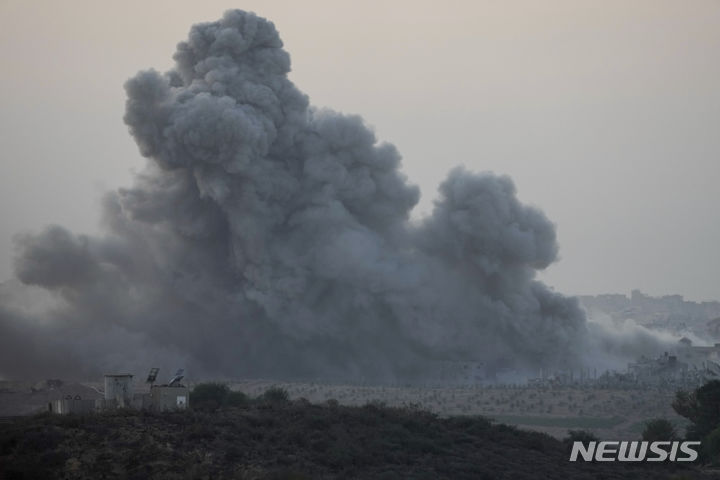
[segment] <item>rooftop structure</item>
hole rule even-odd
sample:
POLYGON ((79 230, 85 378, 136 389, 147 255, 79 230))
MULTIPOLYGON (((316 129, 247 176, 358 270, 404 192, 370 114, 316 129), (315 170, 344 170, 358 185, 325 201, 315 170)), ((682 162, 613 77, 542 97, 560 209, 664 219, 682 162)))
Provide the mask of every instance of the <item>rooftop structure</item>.
POLYGON ((183 410, 189 408, 189 387, 180 383, 184 375, 184 369, 178 370, 168 383, 163 385, 154 385, 159 369, 152 368, 146 382, 150 384, 149 392, 142 392, 134 393, 133 388, 133 374, 104 374, 104 391, 101 392, 105 398, 96 400, 90 399, 83 399, 78 395, 61 398, 48 403, 48 411, 59 414, 80 413, 87 413, 118 408, 146 409, 156 411, 183 410))

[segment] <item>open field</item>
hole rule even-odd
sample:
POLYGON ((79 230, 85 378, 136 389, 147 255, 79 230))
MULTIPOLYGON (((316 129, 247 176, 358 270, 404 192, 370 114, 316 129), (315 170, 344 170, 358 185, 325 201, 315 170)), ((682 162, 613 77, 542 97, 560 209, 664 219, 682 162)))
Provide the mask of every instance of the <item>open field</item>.
MULTIPOLYGON (((312 383, 275 382, 267 380, 229 381, 231 389, 242 391, 252 397, 258 396, 273 385, 287 390, 292 399, 304 398, 313 403, 323 403, 332 398, 342 405, 360 406, 370 403, 381 403, 391 406, 411 405, 444 416, 467 415, 483 415, 501 422, 550 434, 558 438, 566 436, 568 429, 587 429, 604 439, 637 439, 642 429, 643 422, 656 417, 666 418, 676 423, 681 431, 684 427, 684 419, 676 415, 670 405, 675 394, 673 390, 613 390, 586 388, 555 388, 484 386, 441 388, 390 386, 344 385, 312 383)), ((95 382, 79 383, 67 383, 55 388, 26 382, 0 382, 0 415, 21 415, 45 410, 48 401, 69 394, 79 394, 84 398, 99 398, 102 384, 95 382)), ((135 391, 147 391, 147 385, 138 384, 135 391)))
POLYGON ((445 388, 329 385, 318 383, 282 383, 267 381, 243 381, 230 383, 232 388, 254 396, 275 385, 286 389, 292 398, 305 398, 314 403, 335 399, 342 405, 362 405, 374 402, 380 402, 392 406, 413 405, 443 416, 462 415, 483 415, 501 422, 547 433, 559 438, 566 436, 568 429, 587 429, 602 438, 615 439, 637 439, 641 430, 638 426, 650 419, 660 417, 669 419, 683 429, 686 421, 677 415, 670 405, 676 393, 672 390, 611 390, 587 388, 553 388, 486 386, 445 388))

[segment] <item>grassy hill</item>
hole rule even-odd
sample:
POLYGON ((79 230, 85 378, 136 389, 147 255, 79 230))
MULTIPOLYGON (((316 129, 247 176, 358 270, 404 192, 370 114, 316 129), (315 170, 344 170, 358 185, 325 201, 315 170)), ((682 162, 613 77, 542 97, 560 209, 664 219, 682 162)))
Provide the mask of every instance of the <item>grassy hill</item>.
POLYGON ((52 416, 48 414, 3 419, 0 423, 0 479, 310 479, 515 479, 615 479, 710 478, 691 468, 674 465, 635 465, 615 463, 569 463, 567 446, 550 436, 492 423, 483 417, 459 417, 443 418, 411 408, 391 408, 380 405, 357 407, 340 406, 333 402, 315 406, 303 400, 290 402, 253 402, 243 406, 208 412, 195 411, 164 413, 121 411, 85 416, 52 416))

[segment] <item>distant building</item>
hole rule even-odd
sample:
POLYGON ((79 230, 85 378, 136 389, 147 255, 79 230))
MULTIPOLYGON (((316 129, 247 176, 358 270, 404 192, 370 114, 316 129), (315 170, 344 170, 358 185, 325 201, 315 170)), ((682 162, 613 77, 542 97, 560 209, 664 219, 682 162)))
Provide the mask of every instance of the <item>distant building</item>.
POLYGON ((171 385, 152 385, 150 393, 150 401, 151 409, 155 411, 184 410, 189 407, 189 388, 184 385, 175 384, 171 385))
POLYGON ((129 374, 106 374, 104 377, 104 398, 105 402, 103 408, 107 409, 112 408, 130 408, 133 397, 133 387, 132 383, 133 375, 129 374))
POLYGON ((678 343, 677 356, 683 361, 695 368, 706 368, 709 362, 720 362, 720 343, 717 343, 712 346, 693 346, 689 339, 683 338, 678 343))
POLYGON ((691 333, 700 338, 710 337, 720 341, 720 302, 698 302, 688 301, 681 295, 667 295, 659 297, 653 297, 645 294, 638 290, 632 290, 630 297, 620 294, 608 294, 592 296, 587 295, 578 297, 589 318, 597 316, 608 316, 617 323, 622 323, 629 319, 650 329, 667 331, 681 336, 691 333))
POLYGON ((93 399, 82 399, 80 395, 70 396, 72 395, 68 395, 64 398, 55 400, 48 403, 48 411, 52 413, 61 414, 81 414, 94 412, 96 407, 96 401, 93 399))
POLYGON ((688 369, 688 364, 678 361, 677 355, 670 355, 666 351, 663 355, 655 359, 651 359, 642 357, 635 362, 628 365, 628 370, 638 382, 646 384, 652 384, 660 382, 675 382, 680 381, 686 376, 688 369))
POLYGON ((139 410, 168 411, 175 410, 184 410, 189 408, 189 388, 179 382, 183 377, 183 370, 179 370, 170 380, 168 384, 160 385, 153 385, 158 370, 154 368, 147 380, 150 385, 150 392, 133 392, 133 374, 105 374, 104 379, 104 398, 95 400, 91 399, 82 399, 78 394, 74 397, 69 396, 49 402, 48 411, 58 414, 88 413, 119 408, 129 408, 139 410))

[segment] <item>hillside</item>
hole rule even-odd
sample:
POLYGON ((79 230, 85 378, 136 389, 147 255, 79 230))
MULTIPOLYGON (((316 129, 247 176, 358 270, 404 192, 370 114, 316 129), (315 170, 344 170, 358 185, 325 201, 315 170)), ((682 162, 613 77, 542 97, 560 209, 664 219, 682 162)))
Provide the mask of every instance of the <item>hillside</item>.
POLYGON ((443 418, 410 408, 391 408, 380 405, 346 407, 335 404, 313 405, 303 401, 273 404, 257 404, 215 412, 156 413, 123 411, 86 416, 52 416, 45 414, 28 417, 5 418, 0 423, 0 479, 248 479, 332 479, 336 478, 411 479, 607 479, 710 478, 693 469, 669 465, 647 465, 570 463, 564 443, 546 435, 491 423, 482 417, 459 417, 443 418))

